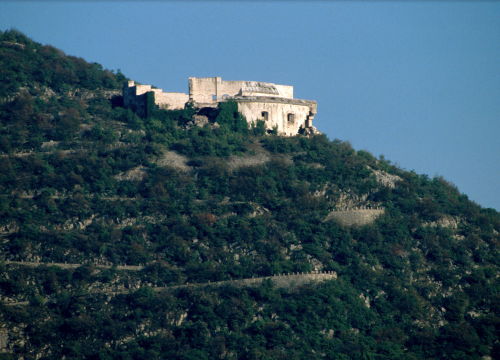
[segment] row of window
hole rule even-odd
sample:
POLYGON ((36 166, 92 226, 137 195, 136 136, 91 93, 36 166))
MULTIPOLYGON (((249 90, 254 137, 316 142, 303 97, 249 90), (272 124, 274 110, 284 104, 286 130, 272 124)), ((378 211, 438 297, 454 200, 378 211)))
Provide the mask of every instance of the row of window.
MULTIPOLYGON (((261 114, 263 120, 267 121, 269 118, 269 113, 267 111, 263 111, 261 114)), ((295 118, 294 119, 294 114, 290 113, 287 116, 288 123, 289 122, 294 122, 295 118)))

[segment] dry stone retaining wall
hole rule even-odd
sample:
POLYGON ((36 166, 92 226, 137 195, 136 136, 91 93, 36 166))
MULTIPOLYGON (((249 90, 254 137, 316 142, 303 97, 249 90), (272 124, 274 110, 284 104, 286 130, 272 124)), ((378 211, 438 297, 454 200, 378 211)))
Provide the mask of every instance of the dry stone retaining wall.
MULTIPOLYGON (((86 264, 72 264, 64 263, 42 262, 34 262, 14 261, 6 260, 5 262, 7 265, 10 264, 26 266, 30 267, 47 266, 56 266, 65 269, 75 269, 81 266, 83 266, 86 264)), ((117 270, 134 271, 140 271, 145 267, 140 265, 136 266, 130 265, 117 265, 116 268, 117 270)), ((99 269, 110 269, 114 266, 108 265, 93 265, 99 269)))
MULTIPOLYGON (((230 280, 225 281, 201 283, 190 284, 162 287, 153 287, 154 292, 159 292, 182 288, 189 288, 211 286, 218 287, 228 285, 242 287, 259 285, 265 280, 271 280, 273 284, 276 288, 292 288, 315 282, 337 279, 337 273, 333 271, 319 272, 314 271, 310 273, 303 273, 281 274, 272 276, 230 280)), ((105 294, 113 296, 120 294, 127 294, 135 291, 139 288, 125 288, 121 285, 111 289, 101 290, 95 288, 88 291, 89 294, 105 294)), ((117 266, 117 270, 130 270, 137 271, 142 270, 143 266, 117 266)), ((63 268, 75 268, 81 266, 80 264, 69 264, 47 263, 47 265, 59 266, 63 268)), ((29 301, 21 301, 19 302, 4 302, 4 305, 11 306, 25 306, 29 305, 29 301)), ((17 264, 34 267, 44 263, 22 262, 6 262, 12 264, 17 264)), ((96 265, 99 268, 109 268, 112 266, 96 265)), ((47 301, 50 302, 56 302, 55 298, 47 301)))
MULTIPOLYGON (((244 286, 259 284, 264 280, 271 279, 276 287, 284 287, 299 286, 314 281, 321 281, 335 279, 337 278, 337 273, 333 271, 317 272, 315 271, 310 273, 299 272, 295 273, 281 274, 271 276, 242 279, 229 280, 225 281, 190 284, 165 287, 156 287, 155 290, 158 291, 175 288, 193 286, 206 286, 210 285, 215 286, 231 285, 244 286)), ((31 267, 46 266, 57 266, 66 269, 74 269, 84 265, 82 264, 78 264, 56 263, 13 261, 8 260, 4 263, 31 267)), ((145 266, 121 265, 117 265, 116 270, 135 271, 140 271, 145 268, 145 266)), ((113 267, 109 265, 93 265, 97 268, 102 269, 109 269, 113 267)), ((128 292, 130 290, 124 290, 124 292, 128 292)))
POLYGON ((362 226, 373 222, 380 216, 384 214, 385 210, 378 208, 376 209, 356 209, 340 211, 333 211, 327 216, 326 220, 334 220, 340 223, 345 226, 362 226))
POLYGON ((211 283, 211 282, 199 284, 189 284, 163 288, 155 288, 156 291, 161 291, 167 289, 175 288, 209 286, 222 286, 226 285, 241 286, 245 286, 258 285, 265 280, 271 280, 276 288, 287 288, 304 285, 313 281, 321 281, 337 279, 337 273, 333 271, 329 271, 327 272, 297 273, 287 274, 281 274, 272 276, 232 280, 215 282, 211 283))

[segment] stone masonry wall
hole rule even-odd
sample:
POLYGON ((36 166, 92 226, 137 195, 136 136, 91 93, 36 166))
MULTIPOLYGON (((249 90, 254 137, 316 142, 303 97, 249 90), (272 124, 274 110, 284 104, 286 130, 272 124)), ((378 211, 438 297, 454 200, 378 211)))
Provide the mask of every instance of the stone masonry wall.
POLYGON ((221 78, 217 78, 218 80, 217 88, 217 92, 216 94, 218 99, 225 95, 234 96, 239 94, 243 85, 244 81, 222 81, 221 78))
POLYGON ((172 110, 184 109, 186 104, 189 100, 189 95, 184 93, 175 93, 155 92, 155 102, 161 108, 172 110))
POLYGON ((275 85, 278 90, 280 94, 279 96, 281 97, 293 99, 293 86, 281 85, 275 85))
MULTIPOLYGON (((168 291, 180 288, 203 287, 209 286, 218 287, 230 285, 239 287, 254 286, 258 286, 265 280, 271 280, 272 284, 277 288, 293 288, 312 283, 337 279, 337 273, 333 271, 318 272, 314 271, 310 273, 304 273, 280 274, 272 276, 262 277, 254 277, 246 279, 237 279, 225 281, 189 284, 160 287, 156 286, 152 288, 156 292, 168 291)), ((94 287, 88 290, 88 294, 105 294, 115 296, 119 294, 128 294, 140 289, 136 286, 127 288, 122 284, 116 285, 111 288, 105 289, 94 287)), ((29 301, 2 301, 2 304, 8 306, 25 306, 29 305, 29 301)), ((54 264, 53 265, 65 268, 73 268, 81 266, 80 264, 54 264)), ((139 269, 130 269, 134 266, 118 266, 117 270, 133 270, 137 271, 143 268, 138 266, 139 269)), ((32 266, 36 263, 9 262, 23 265, 32 266)), ((46 303, 58 302, 56 298, 49 298, 46 303)), ((96 267, 102 268, 105 266, 97 266, 96 267)))
POLYGON ((217 81, 220 81, 220 78, 195 78, 189 77, 189 99, 195 101, 195 102, 206 103, 212 102, 212 96, 217 94, 217 81))
MULTIPOLYGON (((86 264, 76 264, 44 262, 32 262, 16 261, 12 261, 6 260, 5 263, 7 265, 11 264, 14 265, 18 265, 31 267, 46 266, 56 266, 65 269, 75 269, 86 264)), ((137 265, 138 266, 130 265, 117 265, 116 268, 117 270, 132 271, 138 271, 142 270, 145 266, 137 265)), ((104 269, 110 269, 113 267, 110 265, 104 265, 94 264, 95 268, 104 269)))
MULTIPOLYGON (((242 95, 242 89, 246 87, 250 83, 255 83, 257 82, 241 81, 222 81, 220 77, 202 78, 195 78, 191 77, 189 80, 189 98, 200 103, 206 103, 222 99, 223 96, 233 96, 242 95), (216 100, 212 99, 215 94, 216 100)), ((293 99, 293 86, 282 85, 278 85, 267 83, 262 83, 273 87, 279 92, 276 94, 269 94, 255 93, 255 95, 264 96, 274 96, 293 99)))
POLYGON ((374 222, 376 218, 384 214, 384 209, 352 209, 354 210, 334 211, 327 216, 326 220, 334 220, 340 223, 345 226, 362 226, 374 222))
POLYGON ((189 100, 189 95, 184 93, 176 93, 172 92, 166 93, 161 90, 163 89, 152 89, 151 85, 136 85, 134 81, 130 81, 124 84, 123 92, 124 102, 124 106, 131 108, 135 107, 142 116, 145 108, 145 94, 148 92, 155 92, 155 102, 159 108, 167 108, 171 110, 184 109, 185 105, 189 100))
POLYGON ((221 286, 230 285, 243 287, 246 286, 258 285, 265 280, 271 280, 274 286, 278 288, 288 288, 305 285, 311 282, 316 282, 328 280, 333 280, 337 279, 337 273, 333 271, 327 271, 329 272, 311 273, 301 273, 283 274, 266 277, 262 277, 214 282, 215 283, 192 284, 182 285, 176 287, 201 286, 221 286))
POLYGON ((129 81, 124 83, 123 90, 124 107, 133 109, 141 116, 145 116, 146 97, 145 93, 151 90, 151 85, 135 85, 135 81, 129 81))
MULTIPOLYGON (((222 286, 226 285, 241 286, 259 285, 264 280, 272 280, 275 287, 282 288, 287 288, 304 285, 313 281, 320 281, 337 279, 337 273, 333 271, 325 271, 327 272, 296 273, 280 274, 272 276, 243 279, 237 279, 225 281, 201 283, 162 287, 154 287, 155 291, 162 291, 170 289, 192 286, 222 286)), ((7 260, 6 264, 26 266, 30 267, 47 266, 56 266, 65 269, 76 269, 84 264, 50 263, 28 262, 20 262, 7 260)), ((117 265, 116 270, 133 271, 141 271, 145 266, 117 265)), ((107 265, 93 265, 97 268, 102 269, 109 269, 113 266, 107 265)), ((122 292, 127 293, 135 289, 123 289, 121 290, 109 291, 118 293, 122 292)))
POLYGON ((248 101, 243 102, 238 100, 238 109, 246 118, 249 123, 253 123, 257 120, 263 120, 262 115, 263 110, 268 112, 268 120, 266 124, 267 129, 272 129, 277 126, 279 134, 286 135, 293 135, 297 134, 300 127, 304 125, 310 113, 310 107, 307 105, 286 104, 278 102, 270 102, 263 100, 248 101), (294 114, 294 121, 289 123, 288 119, 288 114, 294 114))

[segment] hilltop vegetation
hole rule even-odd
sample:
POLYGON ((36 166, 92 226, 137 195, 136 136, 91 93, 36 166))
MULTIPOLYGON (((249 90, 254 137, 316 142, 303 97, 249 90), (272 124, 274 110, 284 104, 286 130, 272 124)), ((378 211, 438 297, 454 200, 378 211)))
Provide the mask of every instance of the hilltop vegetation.
POLYGON ((251 128, 231 102, 211 116, 212 122, 202 127, 192 125, 193 108, 173 111, 149 109, 146 119, 122 107, 121 88, 126 76, 33 41, 17 30, 0 32, 0 222, 2 241, 0 248, 0 338, 7 346, 0 359, 361 359, 462 359, 500 358, 500 215, 496 210, 479 207, 447 180, 406 171, 365 151, 355 151, 349 143, 321 135, 284 138, 265 133, 262 123, 251 128), (312 271, 336 271, 338 279, 284 290, 267 281, 256 287, 193 287, 155 293, 155 286, 168 286, 312 271), (333 210, 354 207, 385 208, 384 214, 371 224, 349 228, 326 218, 333 210), (128 272, 115 267, 102 271, 94 265, 145 265, 142 271, 128 272), (48 262, 82 264, 77 270, 54 266, 48 262), (6 260, 43 263, 36 268, 10 263, 6 260), (112 289, 131 289, 128 294, 111 295, 112 289))

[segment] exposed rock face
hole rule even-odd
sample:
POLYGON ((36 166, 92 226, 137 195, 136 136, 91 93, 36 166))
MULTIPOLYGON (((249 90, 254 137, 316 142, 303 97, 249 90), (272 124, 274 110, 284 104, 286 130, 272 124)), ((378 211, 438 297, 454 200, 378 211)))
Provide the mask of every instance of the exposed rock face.
POLYGON ((143 167, 144 166, 141 166, 125 171, 113 177, 119 181, 127 180, 138 181, 139 181, 143 180, 147 175, 147 168, 143 167))
POLYGON ((105 90, 107 91, 103 91, 102 94, 104 98, 109 99, 113 98, 115 96, 121 96, 122 94, 122 92, 117 90, 105 90))
POLYGON ((0 331, 0 352, 1 352, 8 347, 9 337, 8 332, 6 331, 0 331))
POLYGON ((457 229, 459 224, 461 220, 460 218, 449 216, 444 216, 442 217, 436 221, 428 223, 425 223, 422 225, 426 225, 432 227, 439 227, 437 226, 443 227, 447 227, 453 229, 457 229))
POLYGON ((188 130, 194 126, 203 127, 206 125, 210 125, 213 128, 220 128, 219 124, 215 123, 210 123, 208 116, 195 114, 194 116, 193 114, 192 120, 186 124, 186 129, 188 130))
POLYGON ((17 43, 15 43, 7 41, 3 41, 2 44, 6 47, 17 48, 25 51, 26 45, 17 43))
POLYGON ((39 96, 39 98, 45 101, 47 101, 54 96, 57 96, 56 92, 54 92, 51 88, 47 87, 43 87, 43 94, 39 96))
POLYGON ((53 147, 57 147, 59 145, 59 141, 49 140, 51 141, 45 142, 41 145, 42 150, 43 149, 45 149, 53 147))
POLYGON ((9 223, 0 228, 0 235, 4 235, 13 233, 17 233, 19 230, 19 225, 16 223, 9 223))
POLYGON ((354 193, 349 189, 347 189, 340 192, 339 198, 336 203, 337 208, 345 210, 351 209, 355 207, 358 207, 367 200, 369 194, 358 195, 354 193))
POLYGON ((365 296, 362 292, 362 294, 360 294, 360 298, 364 301, 366 307, 369 308, 370 308, 370 300, 368 295, 365 296))
POLYGON ((310 264, 312 269, 315 271, 320 271, 323 269, 324 265, 322 262, 315 258, 310 258, 309 261, 310 264))
POLYGON ((193 115, 192 122, 196 125, 200 127, 203 127, 204 125, 209 123, 208 117, 207 117, 203 115, 193 115))
POLYGON ((372 170, 374 174, 376 177, 377 181, 380 185, 385 186, 391 188, 395 188, 396 186, 396 182, 403 180, 398 176, 389 174, 386 172, 378 170, 372 170))
POLYGON ((301 134, 307 136, 320 135, 322 134, 316 127, 312 126, 308 127, 303 127, 299 129, 299 134, 301 134))

